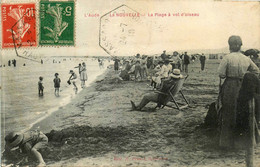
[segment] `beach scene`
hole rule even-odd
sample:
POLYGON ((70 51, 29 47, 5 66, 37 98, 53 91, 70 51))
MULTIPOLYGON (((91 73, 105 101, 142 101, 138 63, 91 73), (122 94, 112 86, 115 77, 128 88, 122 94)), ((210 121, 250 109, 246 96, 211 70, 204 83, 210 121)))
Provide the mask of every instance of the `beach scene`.
POLYGON ((2 25, 1 30, 2 43, 0 64, 1 122, 1 167, 41 167, 45 166, 56 167, 126 167, 226 167, 260 167, 260 73, 259 2, 209 2, 149 1, 141 0, 137 2, 127 0, 123 2, 117 0, 106 3, 101 0, 93 2, 83 0, 55 1, 46 0, 36 1, 21 0, 17 2, 4 0, 1 6, 2 25))
MULTIPOLYGON (((97 60, 89 58, 48 58, 43 64, 35 63, 28 61, 21 60, 20 62, 18 59, 16 67, 12 67, 2 68, 2 79, 3 87, 7 87, 2 91, 3 107, 9 112, 3 113, 4 122, 2 120, 2 126, 6 126, 5 133, 7 133, 15 129, 17 131, 25 131, 31 128, 32 125, 48 116, 53 112, 57 110, 61 107, 69 103, 75 96, 75 91, 72 85, 68 85, 67 81, 71 75, 69 73, 72 68, 77 74, 79 70, 77 66, 81 63, 85 62, 89 73, 88 80, 86 87, 88 87, 99 75, 103 74, 106 69, 104 67, 100 67, 97 60), (54 88, 53 81, 55 72, 59 74, 61 80, 60 97, 54 96, 54 88), (40 76, 43 76, 44 92, 44 96, 38 96, 38 81, 40 76), (30 71, 34 68, 33 72, 30 71)), ((82 90, 78 82, 79 92, 82 90)), ((107 65, 108 61, 105 64, 107 65)))

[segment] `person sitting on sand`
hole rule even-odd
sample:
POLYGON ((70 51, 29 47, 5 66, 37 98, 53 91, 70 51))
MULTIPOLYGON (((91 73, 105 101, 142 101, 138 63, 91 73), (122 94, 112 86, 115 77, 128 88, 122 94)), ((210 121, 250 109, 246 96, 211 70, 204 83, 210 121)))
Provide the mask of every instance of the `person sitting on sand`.
POLYGON ((172 70, 172 65, 168 63, 170 63, 170 62, 167 58, 164 62, 164 65, 163 65, 159 74, 161 78, 162 79, 167 78, 172 70))
MULTIPOLYGON (((157 103, 158 108, 159 107, 167 101, 166 96, 155 92, 151 92, 153 93, 148 93, 144 95, 140 103, 136 106, 134 102, 132 101, 131 100, 132 110, 136 110, 139 111, 151 101, 157 103)), ((174 72, 169 75, 169 79, 165 79, 163 82, 162 87, 160 89, 161 92, 166 93, 173 84, 177 82, 180 78, 183 78, 182 74, 181 74, 179 69, 175 69, 172 71, 174 72)))
POLYGON ((55 92, 53 93, 57 96, 59 96, 59 92, 60 84, 61 81, 59 77, 57 76, 60 74, 56 73, 55 72, 55 77, 53 81, 54 83, 55 92))
POLYGON ((75 72, 72 70, 70 70, 69 74, 71 74, 70 78, 69 78, 68 82, 69 84, 71 80, 74 86, 75 90, 75 91, 77 94, 78 88, 76 84, 77 80, 77 76, 75 72))
POLYGON ((39 166, 45 166, 45 163, 39 150, 46 148, 48 143, 48 137, 40 131, 36 130, 32 131, 31 131, 20 134, 14 132, 10 132, 9 134, 5 136, 5 143, 6 141, 5 149, 5 153, 9 153, 17 147, 23 152, 21 153, 27 154, 27 155, 24 159, 26 160, 24 161, 28 161, 27 156, 29 155, 33 155, 37 160, 39 163, 38 167, 39 166))
POLYGON ((157 84, 160 84, 163 80, 168 78, 170 73, 172 72, 172 65, 171 65, 169 60, 167 58, 164 62, 163 66, 161 67, 161 71, 157 74, 159 74, 158 79, 159 77, 158 81, 159 80, 157 84))
POLYGON ((43 92, 44 88, 43 83, 43 77, 40 76, 39 78, 38 85, 38 92, 39 96, 43 96, 43 92))
POLYGON ((128 60, 125 61, 125 66, 123 70, 120 72, 119 77, 121 77, 123 80, 128 81, 130 80, 130 76, 129 71, 131 70, 131 66, 128 60))

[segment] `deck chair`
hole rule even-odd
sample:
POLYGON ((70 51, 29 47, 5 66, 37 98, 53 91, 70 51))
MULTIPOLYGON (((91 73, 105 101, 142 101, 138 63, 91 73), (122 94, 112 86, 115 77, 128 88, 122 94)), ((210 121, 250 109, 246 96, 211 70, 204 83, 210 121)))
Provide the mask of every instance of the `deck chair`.
POLYGON ((188 107, 189 105, 189 104, 186 98, 182 92, 182 90, 181 90, 185 81, 188 77, 188 76, 183 77, 185 78, 180 78, 175 84, 171 86, 169 90, 165 93, 164 92, 156 91, 156 93, 163 94, 169 96, 166 99, 166 101, 162 106, 163 109, 165 106, 172 108, 174 108, 180 110, 188 107), (178 94, 179 92, 180 94, 183 99, 185 103, 179 102, 175 100, 175 98, 178 94), (175 105, 173 106, 174 105, 169 105, 170 101, 171 102, 175 105))

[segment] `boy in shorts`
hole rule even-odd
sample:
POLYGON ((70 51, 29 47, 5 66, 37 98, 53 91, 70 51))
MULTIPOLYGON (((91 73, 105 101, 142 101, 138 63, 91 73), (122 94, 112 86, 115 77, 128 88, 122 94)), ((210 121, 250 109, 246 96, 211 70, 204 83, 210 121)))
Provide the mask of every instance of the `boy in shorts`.
POLYGON ((69 78, 68 82, 69 84, 72 80, 72 84, 73 84, 75 89, 75 93, 77 93, 78 89, 76 82, 77 84, 77 77, 76 73, 72 70, 70 70, 69 74, 71 74, 70 78, 69 78))
POLYGON ((54 83, 55 93, 54 91, 55 96, 59 96, 59 92, 60 84, 61 81, 59 77, 57 76, 60 74, 56 73, 55 72, 55 77, 53 81, 54 83))
POLYGON ((44 90, 43 81, 43 77, 40 76, 39 78, 38 87, 38 92, 39 96, 43 96, 43 88, 44 90))

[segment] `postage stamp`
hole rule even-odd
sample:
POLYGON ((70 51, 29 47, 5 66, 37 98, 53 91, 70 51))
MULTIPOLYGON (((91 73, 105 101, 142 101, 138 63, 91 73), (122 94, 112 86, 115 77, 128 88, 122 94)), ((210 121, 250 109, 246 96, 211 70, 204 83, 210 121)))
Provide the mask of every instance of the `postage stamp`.
POLYGON ((72 45, 72 47, 75 43, 74 39, 75 31, 75 27, 74 29, 75 23, 75 18, 74 20, 75 14, 75 3, 73 0, 61 1, 41 0, 40 3, 40 11, 39 15, 40 15, 39 21, 40 19, 39 38, 39 45, 43 45, 60 46, 72 45))
POLYGON ((30 47, 37 46, 37 39, 36 35, 37 31, 36 24, 36 16, 35 3, 24 3, 26 4, 20 3, 22 4, 2 4, 1 6, 2 22, 2 48, 7 48, 22 47, 20 46, 26 47, 30 47))

